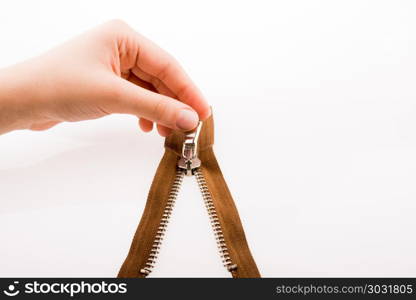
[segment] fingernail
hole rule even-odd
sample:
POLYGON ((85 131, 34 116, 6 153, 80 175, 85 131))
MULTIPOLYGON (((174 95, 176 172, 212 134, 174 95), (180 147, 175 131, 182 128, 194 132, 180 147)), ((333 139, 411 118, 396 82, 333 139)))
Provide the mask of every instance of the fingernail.
POLYGON ((198 115, 194 112, 190 110, 186 109, 183 109, 179 114, 176 124, 177 127, 182 130, 189 130, 194 129, 197 125, 199 120, 198 115))

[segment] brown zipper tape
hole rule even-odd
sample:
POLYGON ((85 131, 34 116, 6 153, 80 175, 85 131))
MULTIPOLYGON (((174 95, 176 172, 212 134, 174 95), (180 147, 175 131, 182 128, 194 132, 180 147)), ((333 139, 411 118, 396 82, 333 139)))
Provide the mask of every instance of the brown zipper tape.
MULTIPOLYGON (((234 278, 259 278, 260 274, 249 249, 240 218, 234 202, 215 157, 212 147, 214 140, 214 130, 212 114, 203 124, 198 142, 198 155, 202 162, 201 170, 205 178, 214 203, 231 259, 237 265, 237 269, 231 272, 234 278)), ((133 239, 128 255, 119 271, 118 278, 146 277, 140 271, 144 266, 150 254, 162 215, 168 199, 169 193, 175 177, 177 162, 181 154, 184 137, 184 133, 176 132, 165 139, 165 152, 159 165, 151 186, 145 208, 140 222, 133 239)))

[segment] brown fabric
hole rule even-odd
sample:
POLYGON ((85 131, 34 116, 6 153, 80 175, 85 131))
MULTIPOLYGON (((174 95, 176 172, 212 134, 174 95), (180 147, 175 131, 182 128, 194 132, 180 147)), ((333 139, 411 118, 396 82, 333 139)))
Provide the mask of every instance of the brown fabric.
POLYGON ((216 159, 212 147, 198 154, 202 162, 203 160, 202 171, 205 178, 215 206, 227 246, 229 250, 230 256, 234 264, 237 264, 237 269, 231 273, 234 278, 255 278, 261 277, 248 246, 242 224, 240 220, 238 212, 230 192, 225 181, 216 159))
POLYGON ((133 239, 128 255, 123 264, 117 277, 124 278, 146 277, 138 271, 144 266, 151 249, 163 212, 167 202, 170 189, 175 177, 177 160, 177 155, 170 151, 165 151, 164 155, 160 163, 152 183, 148 196, 147 202, 140 222, 133 239))
MULTIPOLYGON (((218 164, 212 148, 214 141, 214 131, 213 120, 212 116, 203 123, 198 143, 198 155, 202 162, 202 171, 205 178, 215 206, 227 246, 233 263, 237 265, 237 269, 231 273, 234 278, 256 278, 261 276, 250 252, 236 207, 218 164)), ((177 159, 181 156, 184 133, 176 132, 165 139, 165 153, 160 163, 152 184, 142 218, 136 232, 128 255, 119 272, 118 277, 122 278, 139 277, 145 277, 139 271, 144 266, 151 249, 154 238, 167 201, 169 192, 175 176, 177 159)))

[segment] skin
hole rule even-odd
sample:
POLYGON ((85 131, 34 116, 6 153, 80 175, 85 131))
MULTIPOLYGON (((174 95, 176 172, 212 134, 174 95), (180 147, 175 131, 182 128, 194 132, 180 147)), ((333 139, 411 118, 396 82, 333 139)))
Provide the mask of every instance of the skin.
POLYGON ((188 131, 196 127, 199 120, 204 120, 210 116, 210 107, 199 90, 174 58, 155 44, 138 33, 122 21, 114 20, 93 29, 40 56, 16 65, 0 70, 0 134, 19 129, 46 130, 61 122, 73 122, 98 118, 115 113, 136 115, 139 119, 139 126, 145 132, 151 131, 155 122, 160 136, 168 136, 172 130, 188 131))

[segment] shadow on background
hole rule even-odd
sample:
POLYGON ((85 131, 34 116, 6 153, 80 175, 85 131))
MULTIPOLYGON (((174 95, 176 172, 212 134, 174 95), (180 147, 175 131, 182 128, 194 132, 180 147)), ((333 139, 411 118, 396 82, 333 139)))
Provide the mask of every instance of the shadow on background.
POLYGON ((115 130, 94 132, 90 131, 83 134, 76 134, 76 140, 86 144, 71 150, 66 150, 58 154, 54 154, 32 165, 0 170, 1 192, 1 199, 0 213, 14 212, 67 204, 76 204, 84 202, 97 203, 120 201, 145 201, 142 196, 147 194, 152 178, 163 152, 163 139, 154 134, 150 135, 139 134, 135 131, 115 130))

